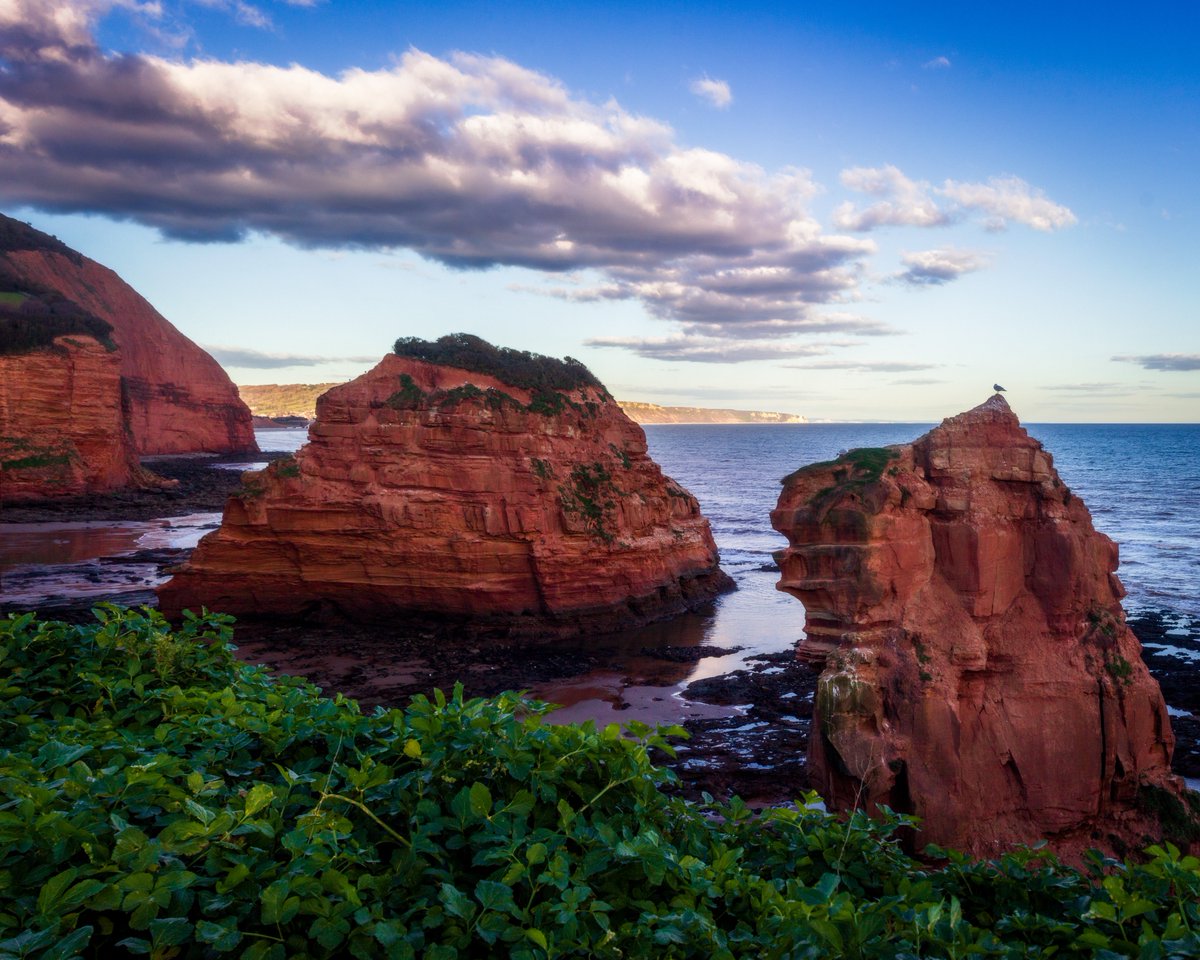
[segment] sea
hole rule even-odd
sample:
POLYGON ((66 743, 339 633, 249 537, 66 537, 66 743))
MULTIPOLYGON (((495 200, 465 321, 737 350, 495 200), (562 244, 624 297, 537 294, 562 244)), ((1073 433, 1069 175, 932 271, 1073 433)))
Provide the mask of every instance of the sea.
MULTIPOLYGON (((673 681, 671 696, 677 698, 689 682, 745 668, 749 658, 788 650, 803 636, 804 611, 798 600, 778 591, 773 553, 787 545, 768 520, 785 475, 803 465, 833 458, 848 449, 909 442, 927 431, 933 424, 911 423, 812 424, 646 425, 649 452, 668 474, 695 494, 713 529, 723 566, 739 587, 704 610, 610 639, 612 666, 607 674, 532 692, 565 706, 559 719, 597 718, 607 710, 662 702, 662 687, 639 682, 648 665, 637 652, 664 646, 703 645, 729 653, 704 657, 673 681)), ((1200 633, 1200 424, 1032 424, 1025 427, 1051 453, 1062 479, 1089 507, 1096 527, 1119 544, 1127 612, 1163 611, 1179 637, 1200 633)), ((149 523, 0 524, 0 600, 36 607, 54 599, 99 598, 131 586, 149 588, 160 582, 156 567, 136 561, 136 552, 147 548, 192 546, 221 519, 218 514, 198 514, 149 523)), ((304 429, 259 430, 258 441, 264 451, 295 450, 307 440, 304 429)), ((242 470, 266 464, 249 461, 228 466, 242 470)))

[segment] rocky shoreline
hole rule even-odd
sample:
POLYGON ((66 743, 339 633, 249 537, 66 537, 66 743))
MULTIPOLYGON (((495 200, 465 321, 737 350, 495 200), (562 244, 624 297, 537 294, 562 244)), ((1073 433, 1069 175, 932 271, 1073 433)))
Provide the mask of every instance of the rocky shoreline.
MULTIPOLYGON (((412 695, 462 682, 468 696, 484 696, 579 678, 598 670, 622 671, 628 666, 594 638, 533 644, 497 639, 448 643, 444 631, 334 623, 314 625, 246 621, 237 625, 234 636, 241 658, 309 678, 327 692, 355 698, 366 707, 399 704, 412 695)), ((680 776, 679 791, 686 796, 738 794, 754 805, 785 801, 808 789, 805 758, 817 672, 787 652, 749 658, 744 669, 691 682, 682 695, 694 709, 683 724, 690 738, 679 743, 677 758, 659 758, 680 776)), ((149 464, 158 474, 180 481, 174 490, 147 490, 5 509, 6 522, 148 519, 219 510, 230 492, 241 484, 239 471, 220 468, 222 463, 243 463, 245 458, 179 457, 155 460, 149 464)), ((1173 769, 1180 776, 1200 779, 1200 686, 1194 681, 1200 658, 1200 622, 1165 611, 1131 613, 1128 623, 1144 646, 1144 660, 1164 691, 1177 741, 1173 769)), ((667 645, 637 650, 639 660, 661 663, 663 674, 640 679, 639 692, 660 685, 664 696, 647 695, 645 700, 667 702, 671 689, 694 663, 730 652, 714 647, 667 645)), ((45 616, 79 621, 89 619, 90 601, 43 606, 45 616)), ((179 564, 189 551, 164 550, 98 562, 117 563, 138 558, 161 565, 179 564)), ((149 601, 151 592, 120 597, 126 604, 149 601)), ((273 460, 285 454, 264 452, 258 460, 273 460)), ((675 722, 665 708, 660 722, 675 722)), ((617 701, 613 708, 619 711, 630 704, 617 701)))

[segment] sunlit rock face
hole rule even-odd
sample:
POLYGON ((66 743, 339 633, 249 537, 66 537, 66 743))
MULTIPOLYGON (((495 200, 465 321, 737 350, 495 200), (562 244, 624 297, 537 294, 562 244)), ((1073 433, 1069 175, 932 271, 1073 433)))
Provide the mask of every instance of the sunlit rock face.
POLYGON ((647 457, 645 436, 583 367, 580 380, 561 388, 530 388, 506 382, 502 375, 389 354, 375 369, 320 396, 308 444, 292 459, 246 476, 245 490, 228 502, 221 529, 203 540, 187 565, 160 592, 160 603, 169 614, 203 605, 241 615, 306 616, 331 612, 356 618, 454 621, 469 629, 518 634, 558 634, 627 626, 686 610, 729 588, 708 526, 695 499, 647 457))
POLYGON ((143 475, 126 433, 121 403, 121 376, 118 356, 90 336, 63 336, 43 348, 20 355, 0 355, 0 502, 23 501, 112 491, 137 483, 143 475))
POLYGON ((809 756, 811 782, 834 808, 886 806, 921 817, 918 845, 930 842, 982 854, 1046 837, 1065 850, 1097 845, 1115 849, 1161 833, 1149 809, 1157 796, 1179 797, 1181 785, 1169 772, 1173 741, 1165 703, 1141 659, 1139 642, 1125 624, 1116 544, 1094 529, 1087 508, 1060 480, 1049 454, 1027 432, 998 393, 980 406, 948 420, 910 445, 850 452, 835 462, 806 467, 787 478, 771 522, 790 542, 778 555, 781 589, 802 600, 808 617, 799 655, 822 663, 809 756))
POLYGON ((139 454, 256 450, 249 413, 226 374, 213 359, 174 328, 116 274, 22 222, 0 215, 0 502, 26 501, 91 494, 162 483, 138 465, 139 454))
POLYGON ((113 271, 85 257, 72 258, 58 252, 19 250, 8 254, 9 262, 23 278, 52 290, 110 324, 120 363, 125 417, 135 451, 140 455, 200 452, 225 453, 257 450, 249 411, 227 374, 209 354, 187 338, 113 271))

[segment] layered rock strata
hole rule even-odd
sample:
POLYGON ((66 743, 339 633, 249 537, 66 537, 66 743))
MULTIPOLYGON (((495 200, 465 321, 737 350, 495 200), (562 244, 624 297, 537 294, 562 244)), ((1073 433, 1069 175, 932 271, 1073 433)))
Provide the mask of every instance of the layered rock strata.
POLYGON ((4 255, 19 280, 56 293, 112 326, 111 338, 119 355, 122 380, 121 398, 135 451, 141 455, 199 452, 223 453, 257 450, 248 408, 220 364, 176 328, 113 271, 85 257, 43 248, 11 250, 4 255))
POLYGON ((160 605, 169 616, 200 605, 241 615, 307 616, 326 611, 366 619, 456 620, 473 629, 552 634, 626 626, 681 611, 728 587, 711 534, 695 499, 648 458, 645 437, 590 374, 568 389, 518 387, 491 373, 390 355, 371 371, 320 396, 309 442, 292 459, 246 475, 244 491, 229 501, 220 530, 202 540, 190 561, 160 592, 160 605))
POLYGON ((1066 851, 1096 845, 1114 849, 1162 835, 1153 809, 1183 810, 1181 784, 1169 773, 1173 739, 1164 700, 1141 660, 1139 643, 1125 624, 1116 544, 1094 529, 1087 508, 1060 480, 1049 454, 1026 433, 1000 394, 905 446, 852 451, 835 462, 806 467, 787 478, 771 522, 790 542, 777 556, 781 572, 778 587, 803 601, 808 619, 799 655, 822 664, 809 749, 810 781, 833 808, 886 806, 921 817, 918 847, 928 842, 988 855, 1017 843, 1049 839, 1066 851))
POLYGON ((19 356, 0 355, 0 502, 109 491, 129 486, 143 479, 143 473, 129 443, 122 414, 119 358, 92 337, 63 336, 55 339, 49 347, 19 356))

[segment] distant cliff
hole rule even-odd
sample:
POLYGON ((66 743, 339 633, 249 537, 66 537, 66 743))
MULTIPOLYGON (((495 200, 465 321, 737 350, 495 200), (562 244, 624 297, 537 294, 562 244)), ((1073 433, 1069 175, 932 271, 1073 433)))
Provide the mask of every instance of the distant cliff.
POLYGON ((192 452, 226 452, 256 449, 248 410, 222 368, 110 270, 19 221, 0 215, 0 500, 32 499, 100 492, 153 481, 137 464, 138 455, 192 452))
MULTIPOLYGON (((784 413, 691 407, 664 406, 648 403, 618 400, 617 403, 629 418, 641 424, 692 423, 723 424, 750 423, 807 423, 806 417, 784 413)), ((241 396, 256 416, 272 418, 290 416, 299 416, 310 420, 314 418, 317 398, 336 383, 290 384, 242 385, 238 387, 241 396)))
POLYGON ((245 491, 229 500, 220 530, 204 538, 187 564, 159 591, 160 607, 171 616, 203 606, 246 615, 307 617, 332 612, 370 620, 422 616, 504 634, 555 634, 623 628, 694 607, 732 584, 717 566, 717 549, 696 500, 649 459, 644 432, 628 418, 583 365, 499 348, 459 334, 434 342, 404 340, 372 370, 321 395, 309 442, 294 457, 245 476, 245 491))
POLYGON ((807 418, 799 415, 785 413, 681 406, 661 406, 649 403, 630 401, 617 401, 625 413, 632 419, 641 424, 693 423, 698 424, 807 423, 807 418))

